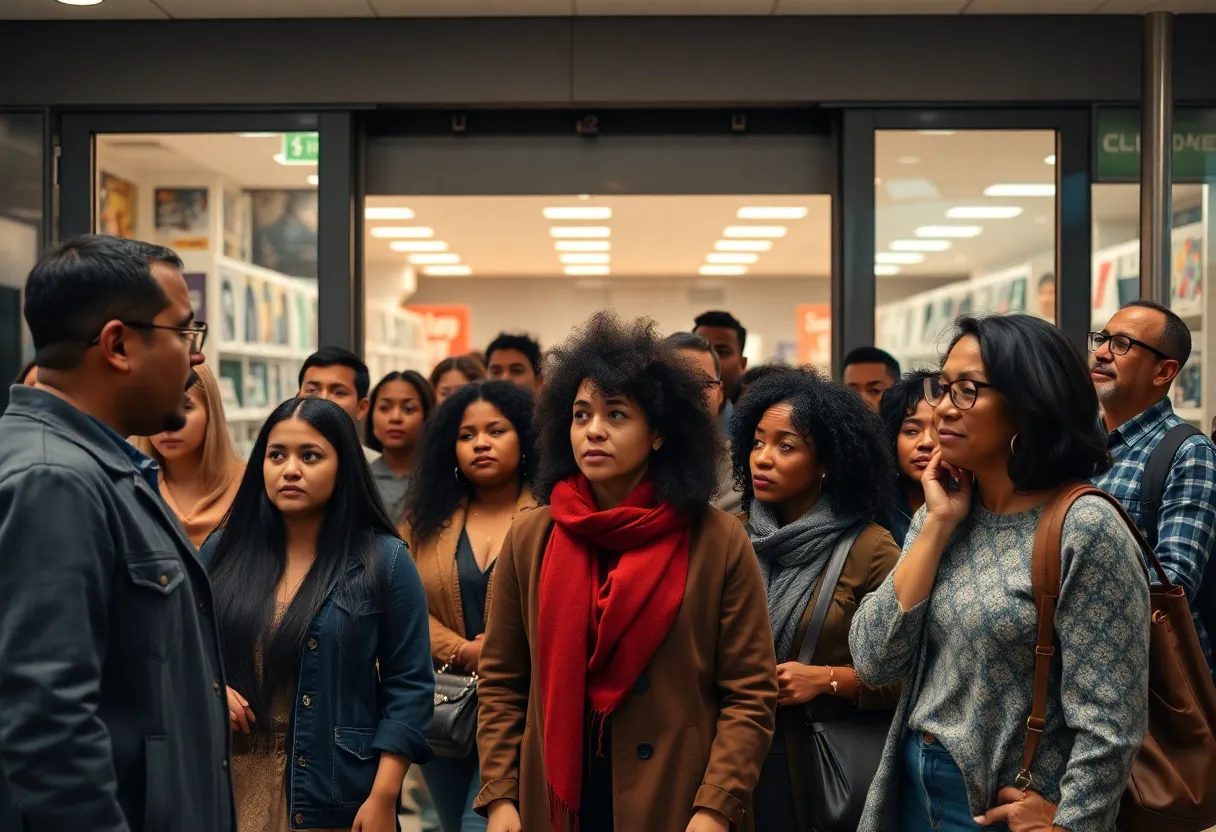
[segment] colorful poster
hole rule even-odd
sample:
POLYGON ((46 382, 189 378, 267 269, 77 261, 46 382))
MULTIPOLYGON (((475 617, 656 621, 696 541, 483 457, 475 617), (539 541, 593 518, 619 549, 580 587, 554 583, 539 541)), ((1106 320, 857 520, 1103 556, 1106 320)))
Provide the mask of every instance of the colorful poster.
POLYGON ((468 305, 408 305, 404 308, 422 317, 423 335, 423 347, 428 365, 432 366, 447 357, 467 354, 470 348, 470 331, 471 309, 468 305))
POLYGON ((317 275, 318 194, 316 190, 266 190, 250 192, 252 203, 252 262, 289 276, 315 279, 317 275))
POLYGON ((207 250, 210 245, 210 224, 209 191, 205 188, 156 188, 154 194, 156 239, 159 244, 178 250, 207 250))
POLYGON ((220 281, 221 323, 220 337, 225 342, 230 342, 238 340, 237 325, 240 320, 237 311, 239 276, 221 267, 219 273, 220 281))
POLYGON ((206 313, 207 311, 206 302, 207 274, 203 273, 185 273, 183 277, 187 285, 192 309, 196 320, 204 323, 207 319, 206 313))
POLYGON ((223 196, 223 216, 224 256, 245 261, 249 261, 250 213, 250 198, 247 193, 225 190, 223 196))
POLYGON ((100 176, 97 231, 101 234, 130 238, 136 238, 137 202, 137 189, 135 184, 103 171, 100 176))
POLYGON ((831 313, 829 304, 798 304, 796 308, 797 364, 807 364, 826 370, 830 368, 831 356, 831 313))

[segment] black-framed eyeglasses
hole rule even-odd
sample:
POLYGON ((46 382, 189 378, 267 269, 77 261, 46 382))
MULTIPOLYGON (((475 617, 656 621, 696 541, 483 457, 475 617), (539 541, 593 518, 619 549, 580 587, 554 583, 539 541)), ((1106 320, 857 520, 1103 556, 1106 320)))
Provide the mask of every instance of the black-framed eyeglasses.
POLYGON ((1143 342, 1123 334, 1111 334, 1104 332, 1090 332, 1088 336, 1088 347, 1090 352, 1096 353, 1105 345, 1109 345, 1110 352, 1115 355, 1126 355, 1133 346, 1139 347, 1157 356, 1162 360, 1173 360, 1171 356, 1143 342))
POLYGON ((959 379, 952 382, 945 382, 939 378, 929 377, 924 380, 924 393, 926 401, 933 407, 937 407, 948 395, 954 406, 960 410, 968 410, 974 407, 980 390, 986 388, 994 388, 992 384, 985 382, 968 379, 959 379))
MULTIPOLYGON (((163 325, 141 322, 132 322, 122 321, 123 325, 133 329, 148 330, 153 330, 157 329, 177 332, 188 341, 191 354, 198 354, 202 352, 208 332, 208 328, 205 322, 197 321, 183 326, 163 325)), ((100 334, 90 342, 90 346, 97 346, 100 341, 100 334)))

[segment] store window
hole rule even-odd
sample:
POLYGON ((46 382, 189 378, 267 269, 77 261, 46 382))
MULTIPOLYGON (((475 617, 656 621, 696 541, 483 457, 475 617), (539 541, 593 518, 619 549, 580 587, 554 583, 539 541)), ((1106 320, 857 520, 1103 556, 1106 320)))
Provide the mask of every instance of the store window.
POLYGON ((664 333, 692 329, 695 317, 708 310, 729 310, 748 331, 744 354, 752 365, 770 361, 816 364, 827 369, 830 362, 831 197, 826 195, 612 195, 573 194, 538 196, 370 196, 365 207, 366 295, 366 355, 374 382, 391 370, 415 369, 426 375, 445 357, 481 353, 500 332, 528 334, 547 349, 560 343, 596 310, 613 309, 623 318, 650 316, 664 333))
POLYGON ((32 358, 32 348, 22 315, 22 293, 26 277, 37 260, 43 237, 43 120, 38 114, 0 114, 0 410, 7 404, 8 386, 25 362, 32 358))
POLYGON ((219 381, 230 431, 241 453, 248 452, 265 417, 280 402, 295 395, 300 365, 317 348, 317 167, 319 142, 316 133, 103 134, 97 137, 95 195, 98 232, 146 240, 173 248, 182 258, 196 316, 210 325, 205 357, 219 381))
POLYGON ((894 354, 905 370, 938 365, 957 316, 967 313, 1009 314, 1026 312, 1050 321, 1055 317, 1055 131, 1045 130, 886 130, 875 133, 875 205, 876 345, 894 354))

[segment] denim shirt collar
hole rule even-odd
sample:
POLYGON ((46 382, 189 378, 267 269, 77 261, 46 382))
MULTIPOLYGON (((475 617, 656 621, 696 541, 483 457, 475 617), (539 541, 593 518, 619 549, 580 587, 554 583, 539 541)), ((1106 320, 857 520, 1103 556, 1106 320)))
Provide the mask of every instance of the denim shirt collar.
POLYGON ((1114 447, 1120 444, 1130 447, 1134 447, 1155 434, 1165 420, 1174 414, 1169 397, 1164 397, 1155 404, 1109 433, 1108 440, 1108 447, 1114 447))
POLYGON ((159 469, 156 461, 143 453, 130 442, 103 422, 91 416, 89 417, 116 446, 131 463, 137 474, 145 480, 158 495, 159 493, 159 469))

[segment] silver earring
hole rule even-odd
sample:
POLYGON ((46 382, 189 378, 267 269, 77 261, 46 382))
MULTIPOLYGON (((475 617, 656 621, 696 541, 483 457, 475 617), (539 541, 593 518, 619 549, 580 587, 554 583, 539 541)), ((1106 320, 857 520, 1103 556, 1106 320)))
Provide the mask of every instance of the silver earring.
POLYGON ((1016 454, 1016 450, 1015 445, 1016 441, 1020 438, 1020 432, 1015 433, 1010 442, 1010 448, 1011 456, 1016 454))

